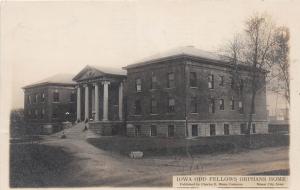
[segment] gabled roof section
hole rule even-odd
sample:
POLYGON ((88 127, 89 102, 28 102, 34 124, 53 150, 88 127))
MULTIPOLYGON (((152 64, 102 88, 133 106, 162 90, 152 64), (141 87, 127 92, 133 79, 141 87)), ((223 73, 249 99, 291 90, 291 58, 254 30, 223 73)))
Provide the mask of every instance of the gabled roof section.
POLYGON ((112 68, 99 66, 92 65, 88 65, 78 73, 73 79, 73 81, 79 81, 87 79, 99 77, 104 76, 126 76, 126 74, 127 72, 121 69, 112 68))
POLYGON ((61 74, 56 74, 52 76, 46 78, 35 83, 30 84, 23 87, 23 89, 35 87, 49 84, 53 84, 70 85, 75 85, 75 82, 71 80, 74 76, 73 74, 59 73, 61 74))
POLYGON ((193 46, 183 46, 185 47, 181 47, 177 48, 164 52, 153 55, 148 57, 128 66, 124 67, 124 69, 128 69, 147 65, 156 62, 173 58, 176 58, 182 56, 187 56, 196 57, 201 59, 213 61, 218 62, 222 62, 227 63, 231 61, 228 57, 216 54, 211 52, 205 51, 198 49, 193 46))

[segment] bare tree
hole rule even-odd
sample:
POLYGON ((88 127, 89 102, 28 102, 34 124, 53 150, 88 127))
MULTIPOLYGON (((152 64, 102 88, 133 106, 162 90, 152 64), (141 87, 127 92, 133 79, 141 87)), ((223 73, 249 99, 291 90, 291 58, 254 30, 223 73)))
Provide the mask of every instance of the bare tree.
POLYGON ((273 76, 276 78, 277 86, 272 86, 272 90, 278 93, 284 97, 285 97, 287 103, 289 106, 290 100, 290 84, 289 69, 290 67, 288 54, 289 56, 289 41, 290 37, 289 30, 287 27, 278 27, 275 36, 276 47, 274 49, 274 60, 275 66, 273 70, 273 76))
POLYGON ((246 20, 244 32, 234 37, 234 39, 228 44, 225 52, 227 56, 229 56, 233 65, 232 76, 235 82, 234 89, 243 101, 250 101, 244 103, 248 106, 248 110, 245 116, 248 117, 247 134, 250 135, 251 127, 253 119, 253 115, 255 112, 255 102, 258 91, 266 89, 266 81, 270 81, 273 76, 270 74, 275 64, 280 60, 284 60, 287 51, 282 46, 278 46, 278 42, 282 40, 279 34, 279 28, 275 26, 275 24, 269 15, 263 14, 256 14, 246 20), (246 68, 247 72, 243 72, 246 68))

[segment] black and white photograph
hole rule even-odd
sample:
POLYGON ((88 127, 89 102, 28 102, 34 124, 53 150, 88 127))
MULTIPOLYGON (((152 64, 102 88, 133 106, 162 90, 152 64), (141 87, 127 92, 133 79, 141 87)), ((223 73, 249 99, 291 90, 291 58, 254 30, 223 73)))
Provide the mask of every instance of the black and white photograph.
POLYGON ((1 40, 0 44, 1 60, 0 86, 1 90, 1 177, 5 182, 0 187, 4 189, 15 188, 81 188, 85 187, 104 188, 126 187, 143 188, 147 187, 164 188, 246 188, 292 188, 297 183, 293 174, 298 169, 292 160, 300 158, 293 153, 299 151, 297 135, 299 120, 297 110, 300 94, 296 53, 300 47, 295 43, 299 38, 300 15, 300 4, 295 1, 271 0, 256 1, 220 0, 182 1, 178 0, 144 1, 1 1, 1 40))

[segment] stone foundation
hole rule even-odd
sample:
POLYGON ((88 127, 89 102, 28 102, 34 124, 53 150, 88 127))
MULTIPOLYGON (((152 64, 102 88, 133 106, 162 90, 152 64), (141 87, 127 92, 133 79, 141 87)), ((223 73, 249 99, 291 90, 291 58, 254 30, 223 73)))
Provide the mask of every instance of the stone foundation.
MULTIPOLYGON (((247 127, 247 122, 237 121, 227 121, 207 122, 196 122, 189 121, 188 126, 188 136, 191 137, 192 137, 192 127, 193 125, 197 125, 198 129, 198 135, 196 136, 211 136, 210 133, 210 124, 215 124, 215 128, 216 136, 225 135, 224 132, 224 124, 228 124, 229 126, 229 135, 241 135, 241 128, 240 126, 243 122, 247 127)), ((255 134, 267 134, 268 132, 268 122, 266 121, 254 121, 251 123, 255 124, 255 134)), ((252 128, 251 130, 251 134, 254 134, 252 128)))
POLYGON ((89 130, 90 130, 96 134, 104 136, 119 135, 124 135, 125 127, 124 128, 124 123, 120 121, 108 121, 106 122, 100 121, 98 122, 89 122, 88 125, 89 130))
MULTIPOLYGON (((214 121, 210 122, 196 121, 189 121, 187 125, 188 128, 186 133, 186 124, 184 120, 182 121, 170 121, 140 122, 128 121, 126 125, 126 132, 127 136, 136 136, 136 127, 140 126, 140 130, 137 136, 151 136, 151 126, 156 126, 157 132, 156 136, 161 137, 168 137, 168 126, 173 125, 175 130, 174 131, 174 137, 192 137, 192 126, 197 125, 197 136, 211 136, 210 131, 210 124, 215 124, 215 136, 220 136, 225 135, 224 130, 224 124, 229 124, 229 135, 241 135, 241 124, 244 123, 247 127, 247 122, 237 121, 214 121)), ((254 121, 255 127, 255 134, 268 134, 268 121, 254 121)), ((254 134, 252 129, 250 134, 254 134)))
POLYGON ((168 127, 169 125, 173 125, 174 127, 174 137, 185 137, 186 132, 185 121, 163 121, 143 122, 132 122, 128 121, 126 125, 126 132, 127 136, 136 136, 135 126, 140 126, 140 136, 151 136, 151 126, 156 126, 157 131, 155 132, 157 133, 156 136, 161 137, 168 137, 168 127))
POLYGON ((28 123, 25 125, 27 125, 26 129, 28 134, 35 135, 47 135, 55 133, 60 131, 64 128, 65 124, 63 123, 28 123))

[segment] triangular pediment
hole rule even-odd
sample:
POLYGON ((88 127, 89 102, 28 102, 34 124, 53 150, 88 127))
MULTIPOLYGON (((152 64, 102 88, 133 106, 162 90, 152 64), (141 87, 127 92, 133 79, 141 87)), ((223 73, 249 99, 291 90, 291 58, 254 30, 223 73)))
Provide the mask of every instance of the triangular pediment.
POLYGON ((106 74, 92 67, 88 66, 87 66, 77 74, 73 79, 74 81, 78 81, 87 80, 100 77, 106 75, 106 74))

